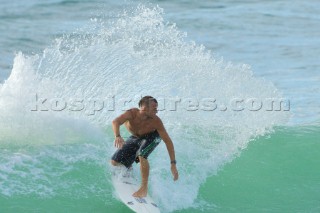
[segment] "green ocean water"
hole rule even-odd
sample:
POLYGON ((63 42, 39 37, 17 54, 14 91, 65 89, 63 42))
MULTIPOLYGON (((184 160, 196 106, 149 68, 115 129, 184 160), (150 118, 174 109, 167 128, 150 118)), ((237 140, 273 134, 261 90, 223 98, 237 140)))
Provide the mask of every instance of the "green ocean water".
POLYGON ((304 127, 297 126, 278 129, 275 133, 269 136, 260 138, 252 142, 247 149, 242 152, 240 157, 224 167, 216 176, 209 178, 205 184, 200 189, 200 196, 209 201, 217 205, 213 212, 316 212, 320 212, 320 172, 319 168, 320 152, 320 131, 318 126, 304 127))
MULTIPOLYGON (((195 207, 174 211, 177 212, 285 212, 320 212, 320 172, 319 168, 320 152, 320 146, 319 142, 320 132, 318 126, 294 126, 277 128, 273 133, 251 141, 247 148, 237 157, 218 171, 216 175, 208 177, 199 189, 195 207)), ((0 212, 131 212, 126 206, 114 198, 112 186, 109 181, 110 174, 107 169, 107 161, 100 162, 100 157, 104 160, 105 151, 98 151, 102 147, 97 143, 95 152, 99 157, 88 156, 66 163, 68 156, 71 160, 84 144, 62 145, 45 147, 33 146, 15 146, 7 145, 1 147, 1 162, 2 170, 0 174, 4 175, 3 167, 5 164, 3 156, 10 154, 15 155, 23 153, 31 155, 37 153, 39 162, 24 160, 25 164, 17 164, 7 177, 5 181, 1 183, 2 190, 10 188, 11 192, 6 195, 2 194, 0 198, 0 212), (38 179, 24 174, 23 172, 34 171, 35 167, 48 171, 42 174, 38 173, 38 179), (54 150, 63 150, 68 154, 62 158, 52 156, 54 150), (38 193, 46 188, 51 188, 45 194, 38 193), (72 167, 68 170, 61 170, 68 165, 72 167), (40 152, 48 153, 39 157, 40 152), (46 168, 50 167, 51 175, 46 168)), ((180 179, 188 178, 187 174, 181 172, 180 179)))

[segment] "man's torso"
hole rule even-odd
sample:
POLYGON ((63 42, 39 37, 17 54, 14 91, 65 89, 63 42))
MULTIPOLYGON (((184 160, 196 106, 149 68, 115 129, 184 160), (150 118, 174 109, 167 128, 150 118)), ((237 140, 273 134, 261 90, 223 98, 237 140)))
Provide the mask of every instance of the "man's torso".
POLYGON ((135 136, 140 137, 148 133, 155 131, 157 128, 157 120, 159 119, 157 116, 153 117, 151 117, 145 120, 140 120, 142 119, 138 116, 139 110, 136 108, 134 108, 129 110, 130 111, 132 115, 132 119, 125 122, 125 125, 129 132, 131 132, 131 134, 135 136))

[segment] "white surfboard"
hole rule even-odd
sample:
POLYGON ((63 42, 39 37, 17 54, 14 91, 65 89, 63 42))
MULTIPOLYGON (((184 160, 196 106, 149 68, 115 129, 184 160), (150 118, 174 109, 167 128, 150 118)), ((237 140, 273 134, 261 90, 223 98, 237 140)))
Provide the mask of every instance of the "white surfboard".
POLYGON ((140 187, 140 184, 138 180, 134 176, 133 172, 131 170, 131 172, 125 169, 127 168, 122 168, 121 171, 118 169, 113 172, 112 177, 112 183, 115 189, 116 194, 122 202, 132 210, 135 212, 140 213, 160 213, 159 207, 158 206, 149 195, 147 197, 141 198, 137 198, 132 196, 133 193, 137 191, 140 187))

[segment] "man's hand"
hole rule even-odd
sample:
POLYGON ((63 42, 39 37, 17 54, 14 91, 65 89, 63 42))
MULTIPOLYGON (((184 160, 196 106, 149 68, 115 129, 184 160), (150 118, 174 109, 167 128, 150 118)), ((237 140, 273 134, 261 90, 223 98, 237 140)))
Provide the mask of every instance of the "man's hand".
POLYGON ((124 141, 122 137, 120 136, 118 137, 116 137, 114 142, 114 146, 117 148, 121 149, 124 143, 124 141))
POLYGON ((179 175, 175 164, 172 164, 171 167, 171 171, 173 176, 173 180, 175 181, 178 180, 179 175))

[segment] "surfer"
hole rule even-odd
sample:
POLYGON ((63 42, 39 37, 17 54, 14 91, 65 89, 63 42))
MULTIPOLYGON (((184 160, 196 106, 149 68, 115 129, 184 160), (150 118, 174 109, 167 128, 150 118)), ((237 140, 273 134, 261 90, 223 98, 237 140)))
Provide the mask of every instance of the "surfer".
POLYGON ((156 99, 150 96, 144 96, 139 102, 139 108, 133 108, 128 110, 113 120, 112 125, 115 137, 114 144, 118 149, 111 158, 111 165, 116 166, 123 165, 130 169, 133 162, 140 163, 140 168, 142 181, 140 189, 133 194, 134 197, 143 197, 147 196, 149 171, 149 164, 147 158, 150 154, 160 142, 162 139, 166 145, 169 155, 171 163, 171 171, 175 182, 178 178, 178 173, 176 165, 174 146, 160 118, 156 115, 158 104, 156 99), (132 135, 125 141, 120 134, 120 127, 123 123, 125 126, 132 135))

